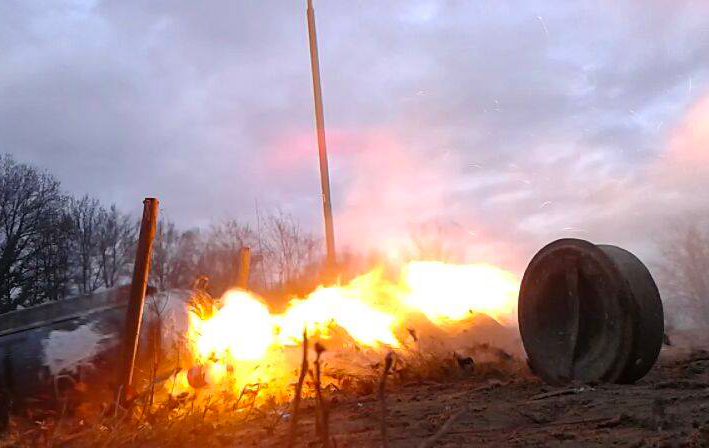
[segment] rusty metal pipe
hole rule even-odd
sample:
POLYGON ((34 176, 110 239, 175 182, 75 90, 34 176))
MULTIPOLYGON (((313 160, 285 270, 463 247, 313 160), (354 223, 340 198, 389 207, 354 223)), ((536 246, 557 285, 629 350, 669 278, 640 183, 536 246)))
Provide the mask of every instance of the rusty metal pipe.
POLYGON ((138 244, 128 306, 126 313, 122 367, 120 371, 119 388, 119 401, 124 402, 130 400, 135 360, 137 351, 149 272, 153 240, 155 235, 158 212, 158 200, 154 198, 145 198, 138 244))

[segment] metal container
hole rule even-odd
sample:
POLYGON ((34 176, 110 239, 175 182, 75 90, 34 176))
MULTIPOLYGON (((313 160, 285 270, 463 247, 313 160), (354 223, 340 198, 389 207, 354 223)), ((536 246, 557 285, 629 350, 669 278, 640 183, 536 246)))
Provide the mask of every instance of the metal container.
MULTIPOLYGON (((112 388, 118 381, 117 373, 125 327, 126 309, 128 301, 128 287, 121 287, 86 296, 75 298, 0 315, 0 389, 9 393, 17 406, 28 400, 37 399, 50 403, 58 397, 62 391, 82 383, 93 386, 92 390, 112 388)), ((143 368, 151 345, 148 340, 160 334, 161 346, 169 349, 187 330, 188 306, 193 290, 173 290, 158 293, 150 290, 144 311, 143 328, 153 330, 141 332, 141 362, 138 367, 143 368)))
POLYGON ((533 258, 526 269, 520 289, 518 310, 520 333, 532 370, 549 384, 563 384, 573 381, 594 382, 632 383, 643 377, 655 363, 661 347, 664 333, 662 302, 653 278, 642 262, 631 253, 615 246, 594 244, 580 239, 562 239, 553 242, 541 249, 533 258))

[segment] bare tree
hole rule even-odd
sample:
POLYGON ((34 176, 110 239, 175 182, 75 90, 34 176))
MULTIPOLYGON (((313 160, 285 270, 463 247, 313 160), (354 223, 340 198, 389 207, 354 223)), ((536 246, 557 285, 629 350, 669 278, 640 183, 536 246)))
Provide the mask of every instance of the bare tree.
POLYGON ((152 259, 151 282, 161 289, 190 287, 197 276, 208 277, 208 291, 215 296, 220 296, 227 290, 235 285, 239 266, 239 252, 245 245, 252 249, 251 275, 253 280, 252 286, 262 291, 269 290, 275 285, 286 286, 318 271, 320 258, 319 245, 316 239, 301 230, 298 224, 291 216, 280 213, 268 217, 262 233, 257 233, 249 226, 232 219, 212 226, 208 232, 201 232, 197 229, 180 232, 171 221, 160 221, 157 227, 152 259))
POLYGON ((175 277, 175 268, 180 237, 180 233, 175 227, 174 222, 168 220, 160 219, 157 224, 152 256, 150 274, 153 283, 160 289, 178 286, 174 284, 175 277))
POLYGON ((189 288, 197 276, 205 274, 200 270, 204 267, 202 261, 205 250, 205 242, 200 229, 193 229, 182 232, 178 230, 173 222, 168 220, 160 220, 157 225, 150 274, 151 282, 160 289, 179 288, 189 288))
POLYGON ((0 313, 13 310, 29 301, 32 296, 37 294, 36 288, 31 288, 32 267, 37 267, 36 258, 46 247, 47 241, 46 237, 56 224, 57 220, 48 218, 56 218, 62 208, 63 200, 59 183, 55 178, 28 165, 17 163, 10 155, 0 155, 0 313))
POLYGON ((30 306, 50 301, 62 300, 69 295, 71 286, 70 269, 72 252, 70 236, 71 232, 71 222, 66 212, 61 208, 54 208, 42 217, 42 226, 43 230, 37 237, 34 251, 28 261, 28 267, 24 282, 23 289, 31 292, 22 306, 30 306))
POLYGON ((101 210, 99 201, 86 195, 79 199, 71 199, 68 211, 72 226, 71 231, 72 251, 74 255, 74 266, 73 280, 80 294, 88 294, 98 289, 101 283, 101 277, 98 248, 99 226, 99 217, 101 210))
POLYGON ((102 207, 99 211, 97 223, 97 239, 98 261, 103 284, 107 289, 116 286, 122 277, 127 274, 127 269, 130 264, 135 248, 137 227, 129 215, 120 212, 114 204, 107 210, 102 207))
POLYGON ((676 313, 700 326, 709 326, 709 226, 706 219, 690 218, 678 221, 669 226, 665 237, 660 243, 662 261, 658 268, 658 278, 660 286, 668 299, 667 304, 671 307, 676 307, 676 313))
POLYGON ((309 269, 313 269, 320 261, 319 245, 317 240, 311 235, 303 231, 295 219, 291 216, 280 211, 268 217, 265 224, 265 247, 264 252, 265 262, 275 268, 275 276, 278 282, 284 285, 294 281, 309 269))
MULTIPOLYGON (((209 292, 216 296, 220 296, 227 290, 235 285, 239 268, 239 252, 244 247, 254 247, 257 240, 256 235, 248 225, 242 224, 235 220, 230 220, 212 226, 205 239, 203 251, 200 257, 197 268, 199 274, 209 276, 209 292)), ((254 258, 259 259, 258 254, 254 254, 254 258)), ((261 263, 253 263, 255 267, 261 263)))
MULTIPOLYGON (((97 200, 88 196, 75 199, 62 194, 59 182, 49 174, 25 164, 17 163, 10 155, 0 155, 0 313, 47 301, 60 300, 73 293, 88 294, 101 287, 112 288, 127 279, 134 252, 138 225, 131 217, 120 212, 114 205, 107 209, 97 200)), ((252 285, 263 291, 292 292, 294 287, 306 287, 317 280, 321 259, 318 241, 302 229, 293 217, 279 211, 263 220, 259 214, 257 231, 233 219, 214 225, 206 233, 196 229, 180 232, 172 221, 162 219, 158 224, 152 260, 150 281, 161 289, 190 287, 197 276, 209 277, 209 291, 214 295, 220 295, 234 285, 239 267, 239 251, 245 246, 252 248, 252 285)))

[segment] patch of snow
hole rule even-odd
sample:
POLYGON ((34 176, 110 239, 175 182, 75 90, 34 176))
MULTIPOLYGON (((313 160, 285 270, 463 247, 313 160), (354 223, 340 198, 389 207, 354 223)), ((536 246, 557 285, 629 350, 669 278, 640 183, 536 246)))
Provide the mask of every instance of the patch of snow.
POLYGON ((106 349, 114 335, 102 333, 96 329, 95 323, 88 323, 70 331, 60 330, 51 331, 47 338, 42 343, 43 347, 44 363, 49 369, 51 375, 56 376, 62 373, 76 373, 80 367, 91 367, 91 362, 95 356, 106 349))

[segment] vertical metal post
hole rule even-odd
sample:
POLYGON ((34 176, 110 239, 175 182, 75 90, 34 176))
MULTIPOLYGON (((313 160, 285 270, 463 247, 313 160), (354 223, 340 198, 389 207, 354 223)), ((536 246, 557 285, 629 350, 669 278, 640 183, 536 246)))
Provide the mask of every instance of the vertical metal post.
POLYGON ((122 403, 130 399, 133 378, 134 366, 138 345, 150 264, 153 240, 155 235, 158 211, 158 200, 154 198, 145 198, 141 224, 129 301, 126 314, 122 370, 120 380, 119 398, 122 403))
POLYGON ((248 285, 250 266, 251 253, 250 248, 246 247, 242 247, 239 252, 239 268, 237 282, 237 287, 243 289, 247 289, 248 285))
POLYGON ((328 267, 332 269, 335 265, 335 245, 330 191, 329 174, 324 125, 324 119, 317 41, 314 12, 312 4, 312 0, 308 0, 307 5, 307 16, 309 35, 309 41, 314 94, 315 110, 321 181, 322 195, 324 215, 327 256, 328 267))

